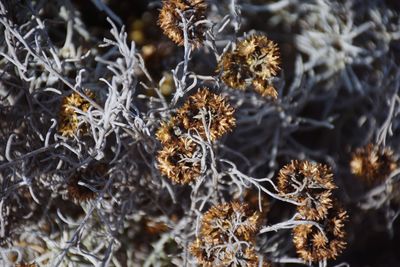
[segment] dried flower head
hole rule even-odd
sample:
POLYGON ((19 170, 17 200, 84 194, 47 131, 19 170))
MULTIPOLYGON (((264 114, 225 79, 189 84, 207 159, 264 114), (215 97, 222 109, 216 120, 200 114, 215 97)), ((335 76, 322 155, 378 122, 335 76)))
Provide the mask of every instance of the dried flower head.
POLYGON ((156 133, 156 138, 164 145, 165 145, 169 143, 175 143, 178 139, 182 132, 175 117, 174 117, 169 120, 170 121, 164 122, 162 122, 160 127, 159 128, 156 133))
POLYGON ((77 171, 69 178, 67 185, 68 196, 73 200, 81 202, 90 200, 96 198, 96 192, 93 191, 88 187, 78 183, 82 182, 89 185, 93 188, 97 189, 101 189, 101 185, 97 184, 99 180, 104 180, 107 172, 107 168, 106 164, 102 163, 96 163, 88 166, 86 169, 77 171))
POLYGON ((364 180, 370 184, 374 182, 379 182, 384 180, 398 167, 397 162, 395 158, 394 153, 390 148, 386 147, 381 147, 371 144, 366 145, 366 146, 359 148, 353 153, 352 158, 350 164, 351 172, 358 177, 364 180))
POLYGON ((331 190, 335 189, 336 187, 333 181, 333 174, 328 166, 318 163, 314 163, 307 161, 299 161, 295 160, 284 166, 280 171, 278 177, 278 188, 282 196, 295 200, 295 201, 303 203, 305 205, 298 206, 299 213, 309 220, 321 219, 325 217, 328 212, 328 209, 332 207, 331 190))
MULTIPOLYGON (((83 127, 80 127, 79 122, 78 114, 75 109, 78 109, 84 112, 87 112, 90 106, 90 103, 78 94, 74 92, 70 95, 63 98, 60 109, 59 116, 59 124, 58 131, 64 136, 72 137, 75 134, 80 130, 84 131, 87 130, 83 127)), ((91 91, 86 89, 85 93, 89 98, 94 99, 96 95, 91 91)))
POLYGON ((245 58, 246 62, 254 76, 258 78, 265 79, 272 78, 270 77, 275 76, 280 68, 279 66, 280 62, 280 57, 279 50, 277 44, 270 40, 268 40, 266 36, 260 35, 252 35, 244 40, 239 42, 236 49, 238 55, 245 58))
POLYGON ((218 73, 222 71, 222 75, 221 77, 224 83, 230 87, 237 89, 245 90, 247 86, 252 77, 249 67, 246 63, 245 58, 240 56, 233 52, 226 52, 222 57, 218 64, 217 69, 218 73))
POLYGON ((184 0, 163 0, 163 5, 159 17, 158 23, 162 29, 165 35, 169 37, 172 41, 181 46, 184 45, 184 37, 182 15, 187 24, 187 32, 189 41, 194 47, 198 47, 204 39, 206 29, 204 25, 198 22, 206 18, 206 14, 207 6, 204 0, 194 0, 190 1, 184 0))
POLYGON ((260 214, 259 212, 250 210, 247 204, 236 202, 231 202, 229 203, 225 203, 214 206, 205 213, 203 217, 200 233, 207 243, 213 244, 217 244, 226 240, 227 233, 231 233, 242 240, 248 241, 252 241, 259 228, 260 214))
POLYGON ((306 224, 297 226, 293 229, 293 242, 299 256, 306 261, 310 262, 314 262, 326 259, 335 259, 343 250, 346 246, 344 224, 348 217, 347 212, 335 204, 329 211, 325 219, 316 222, 323 226, 324 234, 317 227, 310 224, 306 224))
POLYGON ((177 143, 166 143, 163 147, 158 153, 157 158, 158 164, 157 166, 161 173, 166 176, 174 182, 178 184, 187 184, 195 180, 199 177, 201 172, 201 168, 200 157, 198 156, 201 152, 199 146, 191 140, 187 138, 182 137, 177 140, 177 143))
POLYGON ((186 130, 196 130, 203 138, 207 138, 206 131, 203 123, 209 124, 209 129, 210 139, 213 141, 232 130, 236 123, 235 119, 233 116, 234 112, 234 108, 230 106, 222 96, 212 93, 207 88, 199 89, 196 94, 192 95, 177 112, 177 119, 186 130))
POLYGON ((258 257, 254 250, 253 244, 255 236, 259 229, 260 213, 251 211, 246 204, 235 202, 230 202, 217 205, 212 207, 204 215, 201 224, 199 237, 192 243, 189 250, 196 257, 199 264, 203 266, 229 266, 235 264, 232 266, 258 266, 258 257))
POLYGON ((236 49, 231 52, 226 52, 222 57, 217 67, 217 71, 222 71, 222 75, 221 77, 225 84, 233 88, 241 89, 245 89, 251 84, 256 92, 260 94, 264 97, 268 97, 273 99, 277 99, 277 93, 271 82, 271 77, 276 76, 279 69, 280 60, 279 51, 277 45, 266 37, 262 35, 253 35, 237 43, 236 49))

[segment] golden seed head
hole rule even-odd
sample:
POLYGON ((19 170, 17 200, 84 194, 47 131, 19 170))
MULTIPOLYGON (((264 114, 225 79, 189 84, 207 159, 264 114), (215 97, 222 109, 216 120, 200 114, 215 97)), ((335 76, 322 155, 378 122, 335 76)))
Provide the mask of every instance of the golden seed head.
MULTIPOLYGON (((74 92, 68 96, 64 97, 61 104, 59 115, 59 122, 58 131, 64 136, 71 137, 75 134, 80 130, 84 133, 86 131, 85 127, 79 125, 79 119, 78 114, 75 109, 79 109, 83 112, 88 112, 90 105, 90 103, 78 94, 74 92)), ((85 95, 92 99, 95 99, 95 95, 91 90, 86 90, 85 95)))
POLYGON ((346 246, 344 224, 348 217, 347 212, 335 204, 329 211, 325 219, 316 222, 323 226, 324 234, 316 227, 310 224, 306 224, 297 226, 293 229, 293 242, 299 256, 304 260, 308 262, 316 262, 325 259, 334 259, 344 250, 346 246))
POLYGON ((333 175, 330 168, 326 165, 319 163, 310 162, 305 160, 305 161, 292 160, 289 164, 285 165, 279 172, 278 179, 278 187, 281 192, 285 194, 294 192, 298 187, 295 182, 305 183, 306 188, 318 188, 322 189, 331 190, 337 188, 333 181, 333 175))
POLYGON ((172 41, 181 46, 184 45, 184 38, 182 18, 179 12, 183 15, 185 19, 188 23, 187 30, 189 42, 195 47, 199 47, 204 39, 206 29, 204 25, 196 25, 196 23, 206 18, 206 14, 207 6, 204 0, 194 0, 190 1, 184 0, 163 0, 163 5, 159 17, 158 23, 162 29, 165 35, 169 37, 172 41))
POLYGON ((390 148, 386 147, 381 147, 371 144, 366 145, 366 146, 359 148, 352 154, 352 158, 350 162, 350 168, 352 173, 356 176, 362 179, 369 184, 382 181, 386 179, 398 166, 394 153, 390 148))
POLYGON ((287 198, 303 203, 303 205, 297 207, 299 213, 309 220, 321 219, 325 217, 332 205, 331 192, 336 186, 333 181, 333 174, 328 166, 318 163, 314 163, 307 161, 299 161, 295 160, 286 165, 279 171, 278 178, 278 189, 281 195, 287 198))
POLYGON ((206 118, 206 123, 211 125, 209 131, 211 142, 219 138, 227 132, 231 131, 235 125, 236 121, 233 115, 234 113, 234 108, 230 106, 222 96, 212 93, 207 88, 199 89, 196 94, 192 95, 177 112, 177 121, 183 125, 186 130, 193 130, 198 132, 202 138, 206 138, 206 131, 204 126, 203 117, 206 118))

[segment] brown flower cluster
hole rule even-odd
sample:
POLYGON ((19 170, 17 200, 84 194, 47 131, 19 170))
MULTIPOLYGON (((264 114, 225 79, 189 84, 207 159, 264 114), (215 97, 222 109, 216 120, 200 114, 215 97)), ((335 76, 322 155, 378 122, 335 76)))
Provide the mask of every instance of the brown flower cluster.
MULTIPOLYGON (((254 242, 255 236, 258 231, 260 222, 260 213, 251 211, 246 204, 237 202, 230 202, 217 205, 209 209, 204 215, 201 224, 200 232, 198 237, 190 246, 189 251, 194 255, 201 266, 259 266, 258 263, 259 260, 254 247, 254 242)), ((268 266, 266 263, 262 266, 268 266)))
POLYGON ((199 156, 201 152, 200 146, 188 137, 187 133, 197 133, 201 138, 206 139, 209 137, 211 141, 215 141, 227 132, 231 131, 235 124, 235 118, 233 117, 234 109, 226 101, 222 96, 210 92, 207 88, 203 88, 193 95, 189 97, 182 107, 177 110, 177 114, 167 122, 162 123, 156 134, 156 136, 163 146, 158 153, 157 159, 160 172, 176 183, 181 184, 187 184, 195 180, 200 175, 201 167, 199 156), (210 127, 204 127, 205 124, 210 127))
POLYGON ((187 184, 193 181, 200 176, 201 170, 201 165, 199 161, 195 156, 201 152, 199 146, 190 139, 185 137, 181 137, 173 142, 164 144, 162 149, 158 153, 157 159, 158 161, 158 167, 161 173, 169 178, 174 182, 180 184, 187 184))
POLYGON ((200 89, 195 95, 191 96, 177 112, 177 118, 185 130, 196 130, 203 139, 207 139, 206 130, 204 126, 204 122, 202 116, 203 114, 209 125, 209 133, 211 141, 213 141, 219 138, 227 132, 231 131, 236 122, 233 116, 234 112, 234 108, 230 106, 222 96, 212 93, 207 89, 200 89))
POLYGON ((307 224, 298 226, 293 229, 293 240, 296 250, 300 257, 306 261, 316 261, 334 258, 345 248, 346 243, 344 239, 345 238, 344 223, 347 218, 347 213, 342 208, 338 207, 337 201, 332 198, 332 190, 337 188, 333 181, 333 174, 328 166, 318 163, 314 163, 307 161, 299 161, 295 160, 281 168, 278 177, 278 186, 281 196, 303 204, 296 207, 301 219, 310 220, 320 224, 323 229, 324 233, 318 228, 311 224, 307 224))
POLYGON ((369 184, 376 182, 380 182, 384 180, 398 167, 397 162, 395 158, 394 153, 390 148, 386 147, 381 147, 371 144, 366 145, 366 146, 359 148, 353 153, 352 158, 350 162, 350 168, 352 173, 358 177, 362 179, 369 184))
POLYGON ((308 220, 317 220, 325 217, 332 206, 332 201, 331 197, 332 191, 336 187, 333 181, 333 175, 329 167, 325 165, 317 163, 313 163, 308 161, 299 161, 296 160, 292 161, 281 169, 278 176, 278 188, 282 196, 289 198, 293 200, 305 204, 298 207, 298 212, 308 220))
MULTIPOLYGON (((74 92, 70 95, 63 98, 60 109, 59 116, 59 124, 58 131, 64 136, 71 137, 75 134, 77 134, 78 130, 85 132, 87 129, 79 124, 78 114, 75 109, 78 109, 84 112, 87 112, 90 106, 90 103, 78 94, 74 92)), ((92 91, 86 90, 85 95, 94 100, 95 95, 92 91)))
POLYGON ((244 90, 251 84, 254 90, 263 96, 275 99, 277 98, 277 92, 273 86, 271 80, 272 77, 277 75, 279 69, 280 59, 279 51, 277 45, 266 37, 262 35, 253 35, 239 42, 234 51, 225 53, 218 64, 217 71, 222 71, 222 80, 230 87, 244 90))
POLYGON ((323 226, 324 232, 323 234, 317 227, 310 224, 299 225, 293 229, 293 242, 297 252, 301 258, 308 262, 319 261, 325 259, 334 259, 344 250, 346 246, 344 224, 348 217, 347 212, 335 204, 329 211, 326 217, 317 222, 323 226))
POLYGON ((202 24, 196 25, 199 21, 206 19, 206 14, 207 6, 204 0, 194 0, 190 1, 184 0, 163 0, 163 5, 159 17, 158 23, 162 29, 165 35, 169 37, 172 41, 181 46, 184 45, 184 37, 182 15, 188 25, 187 28, 188 40, 194 47, 198 47, 204 39, 206 28, 202 24))

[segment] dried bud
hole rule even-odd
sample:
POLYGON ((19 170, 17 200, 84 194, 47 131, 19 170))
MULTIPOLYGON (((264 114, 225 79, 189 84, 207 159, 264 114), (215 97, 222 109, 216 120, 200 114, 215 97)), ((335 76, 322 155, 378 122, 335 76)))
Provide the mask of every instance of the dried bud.
MULTIPOLYGON (((87 112, 90 106, 90 103, 78 94, 74 92, 70 95, 63 98, 59 114, 59 124, 58 131, 64 136, 71 137, 75 134, 80 130, 84 132, 86 131, 85 127, 79 126, 79 121, 78 114, 75 109, 79 109, 83 112, 87 112)), ((89 98, 94 99, 96 95, 91 91, 87 90, 85 93, 89 98)))
POLYGON ((194 47, 198 47, 204 39, 205 33, 205 26, 196 22, 198 22, 205 19, 207 6, 204 0, 194 0, 190 1, 182 0, 163 0, 163 5, 159 17, 158 23, 162 29, 165 35, 169 37, 172 41, 181 46, 184 45, 184 37, 182 17, 183 16, 187 24, 187 32, 189 41, 194 47))
POLYGON ((177 112, 177 119, 183 126, 187 130, 194 130, 198 132, 202 138, 207 138, 203 120, 203 115, 206 120, 205 123, 210 125, 209 129, 210 139, 213 141, 232 130, 236 123, 235 119, 233 116, 234 112, 234 108, 230 106, 222 96, 210 92, 207 88, 204 88, 199 90, 196 94, 192 95, 177 112))
POLYGON ((298 212, 309 220, 321 219, 325 217, 328 212, 328 209, 332 207, 331 190, 335 189, 336 187, 333 181, 333 175, 329 167, 325 165, 317 163, 313 163, 308 161, 299 161, 295 160, 284 166, 280 171, 278 177, 278 188, 281 195, 287 198, 303 203, 304 205, 298 207, 298 212))
POLYGON ((351 172, 358 177, 370 184, 375 182, 379 182, 385 180, 398 166, 393 152, 390 148, 386 147, 381 147, 371 144, 369 144, 364 147, 359 148, 353 153, 351 162, 350 163, 351 172))
POLYGON ((348 217, 347 212, 341 208, 336 206, 330 209, 325 219, 316 222, 323 226, 324 234, 317 227, 310 224, 299 225, 293 229, 293 242, 297 252, 302 259, 309 262, 316 262, 325 259, 335 259, 343 250, 346 246, 344 224, 348 217))

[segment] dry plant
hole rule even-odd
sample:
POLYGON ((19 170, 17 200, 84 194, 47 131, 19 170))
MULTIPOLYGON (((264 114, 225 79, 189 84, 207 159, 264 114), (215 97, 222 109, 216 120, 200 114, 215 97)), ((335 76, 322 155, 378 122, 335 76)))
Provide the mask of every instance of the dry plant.
POLYGON ((395 266, 400 264, 389 240, 398 238, 400 171, 398 164, 400 119, 400 64, 399 60, 400 16, 396 1, 308 0, 279 0, 275 1, 243 0, 81 1, 10 0, 0 2, 0 266, 60 266, 320 266, 395 266), (360 250, 367 255, 365 260, 357 257, 360 250))

